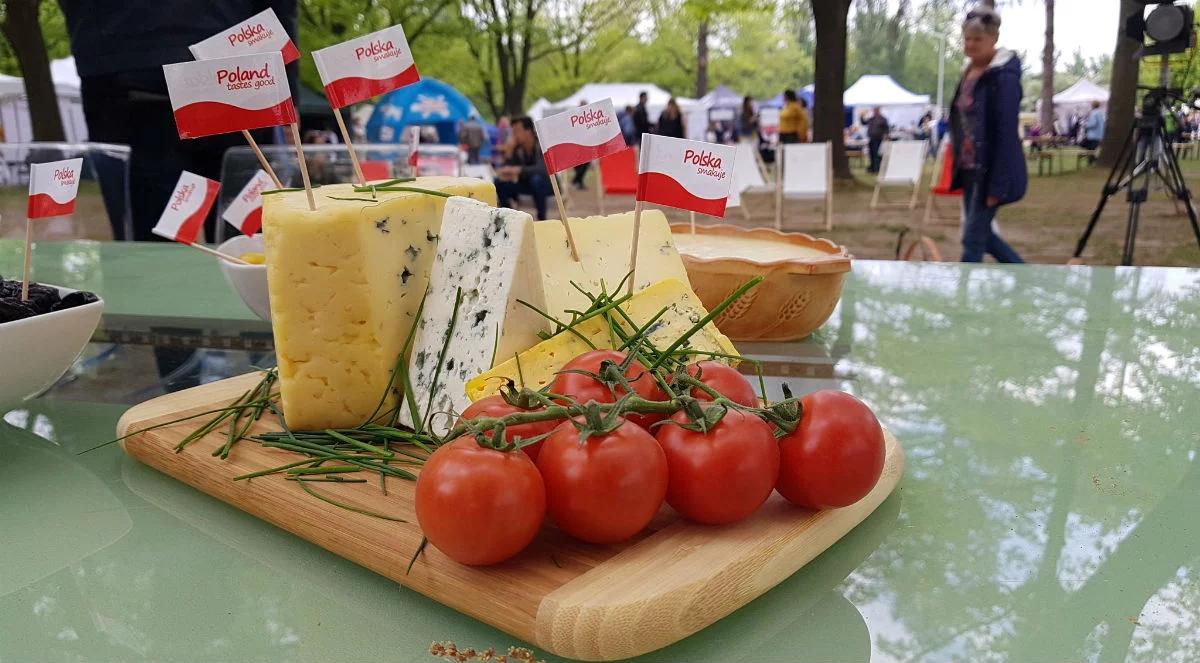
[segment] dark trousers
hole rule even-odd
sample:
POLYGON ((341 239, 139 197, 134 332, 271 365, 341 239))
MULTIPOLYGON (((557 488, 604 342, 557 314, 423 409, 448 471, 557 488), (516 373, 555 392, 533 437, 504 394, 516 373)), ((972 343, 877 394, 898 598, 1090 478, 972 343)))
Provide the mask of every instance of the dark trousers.
POLYGON ((882 156, 882 148, 883 137, 878 138, 870 138, 868 142, 869 156, 870 161, 868 169, 868 172, 874 174, 880 171, 882 156))
POLYGON ((590 162, 586 162, 579 165, 574 168, 574 175, 572 180, 572 184, 579 189, 583 189, 585 184, 585 178, 591 164, 590 162))
POLYGON ((1020 255, 998 235, 995 224, 996 208, 987 206, 985 190, 976 171, 967 176, 963 194, 963 215, 962 238, 963 250, 961 262, 982 262, 985 253, 990 254, 1000 263, 1025 263, 1020 255))
POLYGON ((537 213, 536 219, 541 220, 547 219, 547 200, 552 194, 551 186, 547 175, 541 173, 532 175, 523 175, 516 182, 496 180, 495 184, 499 207, 514 207, 518 197, 522 195, 528 195, 532 197, 537 213))
MULTIPOLYGON (((246 143, 239 133, 184 141, 179 138, 165 84, 159 89, 144 82, 146 77, 136 74, 128 75, 90 76, 81 78, 81 97, 90 140, 130 145, 131 151, 129 174, 129 197, 134 237, 127 238, 116 227, 119 223, 109 210, 116 237, 143 241, 165 241, 151 233, 177 183, 181 171, 185 170, 216 180, 220 179, 222 158, 227 148, 246 143)), ((215 206, 206 223, 207 237, 214 237, 216 219, 215 206)), ((253 132, 260 143, 270 143, 270 131, 253 132)))

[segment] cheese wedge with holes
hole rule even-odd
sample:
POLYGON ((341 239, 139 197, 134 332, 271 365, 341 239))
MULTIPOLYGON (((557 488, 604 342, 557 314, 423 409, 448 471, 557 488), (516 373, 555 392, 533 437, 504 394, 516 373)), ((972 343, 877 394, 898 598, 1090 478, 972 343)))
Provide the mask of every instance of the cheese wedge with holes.
MULTIPOLYGON (((435 261, 432 269, 428 294, 411 353, 408 375, 418 405, 422 426, 442 434, 471 402, 464 394, 467 380, 493 367, 494 357, 507 357, 535 345, 549 328, 547 320, 521 301, 540 310, 545 307, 532 219, 528 213, 493 207, 476 200, 454 197, 446 203, 435 261)), ((409 408, 402 410, 402 423, 414 425, 409 408)))
MULTIPOLYGON (((571 311, 584 311, 591 305, 588 298, 571 284, 577 284, 589 293, 599 293, 602 285, 613 294, 628 273, 634 218, 632 211, 613 215, 570 219, 571 230, 579 251, 580 262, 572 258, 564 227, 559 220, 535 222, 538 249, 547 301, 547 312, 565 324, 571 320, 571 311)), ((635 293, 663 280, 674 279, 686 285, 690 285, 685 267, 675 246, 667 219, 660 210, 644 210, 642 216, 635 293)))
MULTIPOLYGON (((570 360, 593 348, 608 349, 613 347, 607 322, 597 317, 580 323, 571 331, 562 332, 501 363, 471 380, 466 385, 467 396, 473 401, 497 393, 507 380, 534 389, 541 389, 552 382, 557 372, 570 360)), ((645 325, 665 308, 666 312, 660 317, 647 338, 658 349, 665 350, 708 314, 697 295, 681 281, 669 279, 657 283, 637 294, 620 307, 636 325, 645 325)), ((697 352, 697 359, 706 352, 737 356, 738 352, 728 338, 719 332, 713 323, 709 322, 697 332, 679 349, 697 352)), ((737 360, 720 358, 730 364, 737 360)), ((631 326, 624 324, 623 328, 630 330, 631 326)))
MULTIPOLYGON (((397 192, 357 193, 350 184, 326 185, 315 190, 317 210, 310 210, 303 190, 264 195, 263 224, 272 319, 285 422, 294 430, 357 426, 373 415, 380 404, 426 288, 435 254, 446 198, 423 193, 397 192)), ((475 198, 491 205, 497 201, 492 184, 471 178, 425 177, 404 185, 475 198)), ((383 403, 384 412, 395 405, 393 393, 383 403)))

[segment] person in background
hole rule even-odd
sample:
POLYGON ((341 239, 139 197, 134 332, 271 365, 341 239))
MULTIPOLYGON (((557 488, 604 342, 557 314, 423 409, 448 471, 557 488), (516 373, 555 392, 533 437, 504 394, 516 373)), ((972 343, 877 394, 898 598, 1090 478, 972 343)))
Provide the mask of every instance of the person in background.
POLYGON ((781 143, 798 143, 803 142, 807 139, 808 127, 808 121, 807 114, 800 103, 794 90, 788 88, 784 93, 784 105, 780 113, 779 128, 779 138, 781 143))
POLYGON ((479 163, 481 148, 486 137, 486 133, 477 116, 472 113, 468 119, 461 127, 458 138, 461 145, 463 145, 467 153, 467 163, 473 165, 479 163))
POLYGON ((866 128, 870 163, 867 171, 872 174, 879 173, 882 160, 882 144, 890 137, 891 127, 880 107, 875 107, 871 118, 866 124, 866 128))
POLYGON ((508 142, 511 132, 511 125, 509 117, 506 115, 501 115, 497 120, 496 126, 497 130, 496 137, 496 147, 506 144, 508 142))
POLYGON ((686 126, 681 112, 675 98, 671 97, 665 108, 659 116, 655 132, 660 135, 681 138, 686 137, 686 126))
POLYGON ((632 105, 627 105, 623 111, 618 113, 618 123, 627 146, 635 145, 638 140, 635 127, 634 118, 635 110, 632 105))
POLYGON ((759 128, 759 118, 751 96, 747 95, 743 100, 739 116, 738 135, 740 140, 750 140, 755 139, 759 128))
POLYGON ((802 110, 804 123, 800 136, 800 142, 805 143, 810 142, 811 138, 811 127, 812 125, 810 112, 808 102, 803 98, 799 98, 798 100, 802 110))
MULTIPOLYGON (((1087 116, 1083 127, 1084 136, 1080 144, 1083 149, 1093 151, 1099 147, 1104 135, 1106 118, 1099 101, 1092 101, 1091 110, 1087 116)), ((1094 164, 1096 158, 1093 152, 1089 157, 1089 163, 1094 164)))
MULTIPOLYGON (((297 44, 297 0, 210 0, 200 12, 192 1, 167 0, 151 3, 98 2, 94 0, 60 0, 81 84, 83 110, 90 141, 130 145, 129 188, 133 237, 123 237, 123 228, 113 227, 116 238, 146 241, 165 241, 150 232, 168 201, 183 169, 213 179, 220 179, 222 158, 226 149, 247 144, 239 132, 183 141, 179 139, 161 65, 194 60, 187 47, 270 7, 275 11, 291 39, 297 44)), ((293 98, 297 93, 298 61, 286 67, 293 98)), ((257 142, 271 143, 272 130, 252 131, 257 142)), ((206 223, 208 237, 214 237, 218 220, 213 212, 206 223)))
POLYGON ((981 262, 987 252, 1001 263, 1023 263, 1021 256, 998 235, 994 221, 1000 206, 1016 202, 1024 197, 1027 186, 1027 170, 1018 129, 1022 93, 1020 60, 1012 51, 997 48, 1001 18, 993 9, 980 7, 968 13, 963 24, 964 51, 969 61, 953 98, 950 121, 955 167, 952 190, 963 190, 962 262, 981 262))
POLYGON ((542 152, 538 144, 532 119, 528 117, 519 117, 512 120, 512 147, 502 166, 497 170, 495 183, 499 207, 513 207, 520 195, 529 195, 533 198, 538 220, 546 219, 547 199, 553 194, 542 152))
POLYGON ((642 135, 646 133, 652 133, 652 128, 649 119, 648 112, 646 106, 648 99, 648 94, 644 92, 639 93, 638 102, 633 112, 634 136, 634 145, 640 145, 642 135))

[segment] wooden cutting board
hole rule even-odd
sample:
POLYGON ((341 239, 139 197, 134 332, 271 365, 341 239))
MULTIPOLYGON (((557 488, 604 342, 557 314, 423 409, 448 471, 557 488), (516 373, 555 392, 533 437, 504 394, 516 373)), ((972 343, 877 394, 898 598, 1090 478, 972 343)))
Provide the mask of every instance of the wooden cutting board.
MULTIPOLYGON (((881 481, 866 498, 847 508, 815 512, 794 507, 775 494, 754 516, 733 526, 707 527, 684 521, 667 506, 639 537, 619 545, 601 546, 578 542, 547 526, 528 549, 505 564, 484 568, 460 566, 429 545, 407 575, 405 571, 422 538, 413 507, 414 483, 390 478, 385 496, 376 482, 349 484, 318 483, 310 487, 336 500, 408 521, 387 521, 344 509, 309 496, 297 485, 276 475, 234 482, 232 477, 296 460, 299 455, 241 441, 225 462, 210 454, 225 441, 223 428, 177 452, 174 445, 198 426, 199 419, 133 435, 123 442, 127 454, 196 488, 444 604, 559 656, 587 660, 615 660, 649 652, 677 641, 717 621, 784 580, 859 524, 893 491, 903 471, 903 451, 890 432, 886 432, 887 454, 881 481)), ((251 374, 167 395, 130 408, 118 422, 118 436, 227 404, 258 383, 259 375, 251 374)), ((279 429, 270 418, 263 418, 253 431, 265 432, 279 429)))

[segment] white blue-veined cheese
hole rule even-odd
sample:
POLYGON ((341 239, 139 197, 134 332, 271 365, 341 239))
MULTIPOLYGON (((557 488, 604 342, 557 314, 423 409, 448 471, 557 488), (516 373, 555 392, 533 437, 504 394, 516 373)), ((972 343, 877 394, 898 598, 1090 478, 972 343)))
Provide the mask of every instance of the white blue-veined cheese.
MULTIPOLYGON (((429 288, 421 318, 418 323, 408 373, 422 421, 436 433, 444 433, 471 402, 464 391, 467 381, 540 342, 539 333, 548 330, 546 319, 520 301, 542 310, 546 307, 534 235, 533 221, 529 214, 509 209, 498 209, 473 199, 454 197, 447 200, 429 288), (456 314, 455 303, 462 293, 456 314)), ((406 424, 414 425, 407 406, 401 418, 406 424)))

